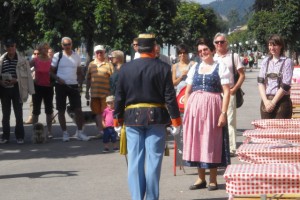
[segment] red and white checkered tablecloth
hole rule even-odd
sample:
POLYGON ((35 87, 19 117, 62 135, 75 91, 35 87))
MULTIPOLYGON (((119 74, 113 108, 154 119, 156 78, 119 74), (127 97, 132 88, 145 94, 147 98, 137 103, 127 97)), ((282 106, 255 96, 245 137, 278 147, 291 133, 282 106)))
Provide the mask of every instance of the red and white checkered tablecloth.
MULTIPOLYGON (((286 129, 299 128, 300 130, 300 119, 257 119, 259 120, 255 120, 251 123, 255 128, 256 129, 270 129, 279 128, 286 129)), ((300 97, 299 100, 300 102, 300 97)))
MULTIPOLYGON (((260 129, 248 130, 244 131, 243 136, 250 138, 252 143, 270 143, 283 142, 296 143, 300 143, 300 128, 298 129, 294 129, 260 129)), ((249 143, 249 139, 248 139, 248 143, 249 143)))
POLYGON ((300 84, 292 84, 291 86, 291 90, 300 90, 300 84))
POLYGON ((298 94, 291 94, 290 97, 293 105, 299 105, 300 103, 300 95, 298 94))
MULTIPOLYGON (((299 162, 300 164, 300 143, 299 146, 293 146, 285 147, 283 146, 287 144, 242 144, 237 150, 236 152, 240 161, 242 161, 254 164, 280 163, 295 163, 299 162)), ((297 145, 299 144, 294 144, 297 145)))
POLYGON ((280 140, 272 138, 255 138, 247 137, 243 142, 243 144, 277 144, 281 142, 288 143, 300 143, 300 140, 286 140, 288 139, 280 140))
POLYGON ((226 190, 229 195, 252 195, 271 194, 300 193, 300 162, 295 164, 259 164, 255 165, 245 164, 239 164, 229 165, 226 170, 224 176, 226 183, 226 190))
POLYGON ((300 90, 298 89, 296 90, 291 90, 291 94, 290 92, 291 95, 296 95, 300 96, 300 90))

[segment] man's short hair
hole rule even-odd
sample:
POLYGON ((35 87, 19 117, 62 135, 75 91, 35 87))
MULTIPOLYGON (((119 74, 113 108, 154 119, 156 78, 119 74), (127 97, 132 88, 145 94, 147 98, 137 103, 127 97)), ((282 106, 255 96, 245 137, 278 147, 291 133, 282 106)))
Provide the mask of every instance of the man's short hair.
POLYGON ((63 44, 64 40, 70 40, 68 41, 72 42, 72 39, 69 37, 63 37, 61 40, 61 44, 63 44))
POLYGON ((222 36, 220 37, 224 37, 225 41, 228 42, 227 39, 227 35, 224 33, 222 33, 218 32, 214 37, 214 38, 213 42, 215 42, 216 38, 222 36))

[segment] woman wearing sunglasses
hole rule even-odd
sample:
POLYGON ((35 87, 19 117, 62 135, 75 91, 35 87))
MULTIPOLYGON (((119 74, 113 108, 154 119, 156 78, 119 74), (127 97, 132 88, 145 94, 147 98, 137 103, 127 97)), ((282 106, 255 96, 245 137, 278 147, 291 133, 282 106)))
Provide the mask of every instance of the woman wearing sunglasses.
POLYGON ((262 62, 260 71, 258 77, 258 87, 260 95, 262 99, 260 109, 262 119, 290 119, 292 115, 292 103, 290 97, 290 93, 291 83, 293 72, 293 64, 291 59, 284 56, 284 51, 285 47, 284 42, 281 36, 277 35, 272 35, 268 40, 269 52, 270 56, 265 58, 262 62))
POLYGON ((217 180, 217 167, 226 166, 230 161, 228 138, 228 130, 225 126, 227 122, 226 112, 227 112, 230 94, 230 89, 229 85, 230 81, 230 73, 228 68, 213 59, 213 55, 215 48, 211 40, 204 39, 200 39, 198 43, 198 52, 199 56, 202 61, 200 64, 195 64, 190 70, 187 76, 187 86, 185 94, 185 113, 183 121, 183 160, 185 160, 192 166, 198 167, 198 178, 194 184, 190 186, 190 190, 200 189, 208 187, 208 191, 216 190, 218 189, 217 180), (205 170, 210 168, 210 175, 209 184, 207 184, 205 177, 205 170), (221 93, 223 93, 223 98, 221 98, 221 93))
POLYGON ((188 72, 190 68, 194 63, 193 61, 190 61, 188 53, 188 48, 183 44, 179 44, 176 49, 178 57, 179 57, 179 62, 175 63, 172 67, 172 78, 176 91, 177 96, 178 94, 185 85, 186 87, 186 82, 185 82, 187 75, 188 72))

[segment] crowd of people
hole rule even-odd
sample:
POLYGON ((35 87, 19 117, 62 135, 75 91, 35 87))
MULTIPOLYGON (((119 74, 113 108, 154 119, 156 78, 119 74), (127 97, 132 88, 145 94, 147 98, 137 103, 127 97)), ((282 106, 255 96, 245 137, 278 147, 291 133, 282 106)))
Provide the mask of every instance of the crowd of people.
MULTIPOLYGON (((10 139, 10 116, 12 103, 16 118, 15 133, 18 145, 24 143, 24 129, 22 105, 32 94, 32 110, 28 119, 25 123, 38 123, 41 111, 41 103, 44 102, 48 138, 53 137, 52 129, 53 115, 53 99, 55 95, 58 119, 62 132, 62 142, 70 141, 70 134, 67 129, 65 113, 67 106, 67 97, 71 108, 74 112, 77 130, 74 136, 79 140, 86 141, 91 139, 82 131, 83 125, 83 118, 80 89, 79 85, 86 79, 85 99, 90 100, 90 106, 92 113, 96 115, 97 134, 103 137, 104 153, 109 152, 111 142, 113 151, 119 151, 116 141, 118 135, 124 134, 127 141, 128 165, 128 182, 132 199, 159 199, 159 183, 166 138, 166 126, 169 125, 171 134, 177 135, 182 127, 183 131, 183 160, 190 166, 197 166, 198 174, 196 181, 188 188, 192 190, 206 188, 210 191, 218 190, 217 175, 217 167, 226 167, 236 152, 236 92, 242 85, 245 79, 245 66, 238 54, 229 51, 226 33, 217 33, 212 40, 205 38, 201 38, 196 42, 198 61, 191 60, 189 56, 190 49, 184 44, 177 45, 176 52, 178 56, 178 62, 172 65, 169 58, 160 54, 160 46, 156 43, 155 34, 141 34, 133 40, 132 46, 135 51, 134 60, 124 63, 124 52, 117 50, 107 53, 104 45, 95 45, 94 50, 95 59, 89 63, 85 75, 80 68, 80 57, 72 49, 72 39, 68 37, 62 37, 61 42, 62 51, 54 53, 47 43, 40 44, 34 53, 30 64, 16 50, 16 42, 12 39, 7 39, 5 43, 7 52, 0 57, 0 70, 1 76, 0 89, 3 118, 2 122, 3 132, 0 144, 8 143, 10 139), (184 116, 180 114, 176 97, 184 89, 184 116), (210 171, 209 182, 207 182, 205 175, 206 168, 210 171), (234 80, 235 70, 239 78, 234 80)), ((258 76, 258 89, 262 98, 261 107, 261 115, 262 119, 283 118, 291 118, 292 106, 289 93, 293 71, 293 61, 283 55, 285 49, 283 39, 277 35, 273 35, 268 39, 269 52, 270 56, 264 59, 258 76)))

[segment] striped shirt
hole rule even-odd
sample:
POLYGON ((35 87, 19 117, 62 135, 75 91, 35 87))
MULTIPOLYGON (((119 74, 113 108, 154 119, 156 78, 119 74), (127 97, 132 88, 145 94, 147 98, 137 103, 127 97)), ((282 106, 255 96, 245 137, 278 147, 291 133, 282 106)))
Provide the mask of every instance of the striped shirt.
POLYGON ((2 65, 2 69, 1 74, 7 73, 5 74, 12 74, 10 75, 14 78, 17 78, 16 69, 17 64, 18 60, 17 54, 15 54, 14 58, 12 60, 7 56, 9 55, 6 55, 3 61, 2 65))
POLYGON ((113 69, 113 65, 107 62, 97 63, 96 61, 92 61, 88 66, 87 77, 91 82, 91 97, 95 98, 96 97, 104 98, 110 94, 110 77, 112 74, 114 70, 113 69))

